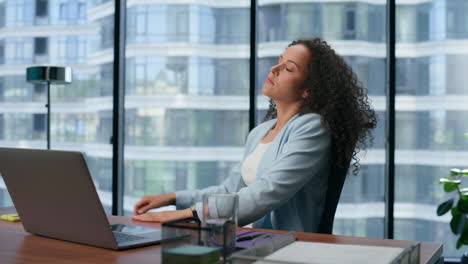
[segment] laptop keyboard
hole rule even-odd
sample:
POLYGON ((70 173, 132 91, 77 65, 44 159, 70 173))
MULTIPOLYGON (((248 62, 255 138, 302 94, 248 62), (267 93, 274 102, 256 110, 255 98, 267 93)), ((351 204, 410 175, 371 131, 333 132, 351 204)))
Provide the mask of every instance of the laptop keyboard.
POLYGON ((127 234, 118 232, 113 232, 114 236, 116 239, 117 243, 124 243, 133 241, 138 240, 144 239, 144 237, 143 237, 132 235, 127 234))

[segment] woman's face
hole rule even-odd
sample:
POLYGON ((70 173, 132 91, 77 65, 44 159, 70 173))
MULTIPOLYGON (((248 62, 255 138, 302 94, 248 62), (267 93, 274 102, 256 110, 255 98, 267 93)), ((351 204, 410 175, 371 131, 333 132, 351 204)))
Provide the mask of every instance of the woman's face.
POLYGON ((307 67, 311 58, 311 54, 307 47, 301 44, 296 44, 296 45, 288 47, 281 56, 280 56, 276 65, 272 67, 262 89, 262 93, 272 99, 278 104, 279 102, 284 103, 293 103, 302 101, 307 94, 306 90, 302 87, 306 79, 307 79, 308 71, 307 67))

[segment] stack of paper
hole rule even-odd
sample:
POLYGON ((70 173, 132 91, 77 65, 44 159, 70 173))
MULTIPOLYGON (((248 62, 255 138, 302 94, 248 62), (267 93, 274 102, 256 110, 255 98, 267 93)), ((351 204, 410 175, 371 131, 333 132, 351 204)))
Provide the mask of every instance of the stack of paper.
POLYGON ((419 247, 417 247, 417 258, 411 258, 410 253, 408 248, 373 246, 350 245, 307 242, 295 242, 280 249, 263 259, 266 261, 259 261, 255 263, 269 263, 269 261, 277 261, 286 263, 329 264, 355 263, 366 264, 381 264, 410 263, 419 262, 419 247))

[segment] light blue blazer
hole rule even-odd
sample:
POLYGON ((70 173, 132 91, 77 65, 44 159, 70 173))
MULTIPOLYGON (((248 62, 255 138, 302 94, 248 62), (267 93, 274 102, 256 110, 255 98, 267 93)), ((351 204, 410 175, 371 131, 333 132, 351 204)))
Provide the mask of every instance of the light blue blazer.
MULTIPOLYGON (((239 225, 243 226, 253 222, 253 227, 260 228, 309 232, 316 232, 320 222, 324 206, 331 164, 331 136, 328 130, 321 125, 319 114, 309 113, 301 116, 297 114, 290 119, 267 148, 259 164, 255 182, 247 186, 243 180, 240 170, 242 162, 235 167, 221 185, 209 187, 201 190, 176 191, 176 209, 185 209, 201 201, 204 194, 234 192, 239 195, 239 225)), ((244 153, 243 160, 251 153, 268 132, 276 123, 276 119, 272 119, 257 126, 248 135, 244 153)))

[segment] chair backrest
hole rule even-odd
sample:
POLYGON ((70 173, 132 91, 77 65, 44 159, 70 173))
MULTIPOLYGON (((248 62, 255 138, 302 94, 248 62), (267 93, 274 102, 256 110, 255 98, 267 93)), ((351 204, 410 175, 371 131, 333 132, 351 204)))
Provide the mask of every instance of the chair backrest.
MULTIPOLYGON (((344 184, 347 173, 349 167, 344 168, 340 168, 336 166, 336 159, 333 155, 331 165, 331 170, 328 181, 328 186, 326 194, 324 209, 323 211, 321 220, 318 228, 317 233, 332 234, 334 219, 335 214, 340 197, 344 184)), ((335 146, 333 143, 333 150, 335 146)))

